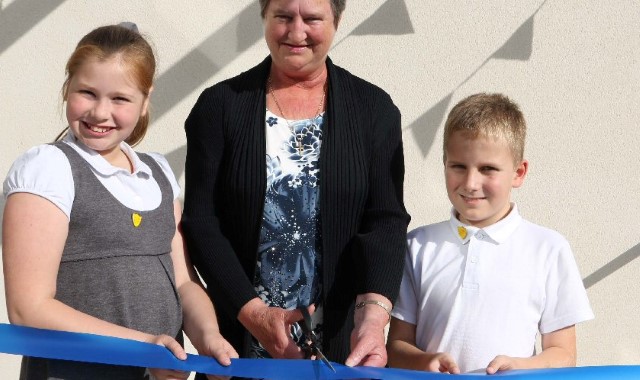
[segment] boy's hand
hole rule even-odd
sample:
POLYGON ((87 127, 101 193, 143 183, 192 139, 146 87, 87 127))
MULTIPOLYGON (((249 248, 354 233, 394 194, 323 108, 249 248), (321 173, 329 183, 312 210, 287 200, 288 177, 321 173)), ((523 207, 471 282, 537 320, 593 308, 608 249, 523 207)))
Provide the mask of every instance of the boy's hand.
POLYGON ((435 372, 455 374, 459 374, 460 370, 457 364, 453 359, 448 353, 437 353, 430 356, 427 361, 426 366, 426 370, 431 372, 435 372))
POLYGON ((511 357, 504 355, 499 355, 494 358, 489 364, 486 369, 486 373, 490 375, 494 374, 499 371, 513 370, 514 369, 520 368, 517 363, 518 358, 511 357))

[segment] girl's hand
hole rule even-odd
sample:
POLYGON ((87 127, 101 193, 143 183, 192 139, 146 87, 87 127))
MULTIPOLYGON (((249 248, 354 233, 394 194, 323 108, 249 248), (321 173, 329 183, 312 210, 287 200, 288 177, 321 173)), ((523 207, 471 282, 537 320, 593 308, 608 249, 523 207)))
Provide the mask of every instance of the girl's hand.
MULTIPOLYGON (((156 336, 150 336, 147 342, 163 346, 170 350, 176 358, 186 361, 187 355, 183 347, 173 338, 167 335, 158 335, 156 336)), ((190 373, 185 371, 172 370, 166 369, 150 369, 149 370, 154 377, 158 380, 185 380, 189 377, 190 373)))
POLYGON ((238 358, 239 356, 233 346, 217 331, 216 331, 203 338, 205 346, 199 350, 199 354, 214 357, 222 366, 229 366, 231 363, 231 358, 238 358))
POLYGON ((185 380, 189 378, 190 372, 180 371, 176 370, 160 369, 149 369, 149 371, 153 377, 157 380, 185 380))

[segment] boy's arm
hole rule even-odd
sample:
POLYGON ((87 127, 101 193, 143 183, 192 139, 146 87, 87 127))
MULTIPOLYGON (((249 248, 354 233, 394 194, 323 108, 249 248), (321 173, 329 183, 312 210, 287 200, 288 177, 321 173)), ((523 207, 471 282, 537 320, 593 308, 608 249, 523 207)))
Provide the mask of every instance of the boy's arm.
POLYGON ((543 334, 541 338, 542 348, 542 352, 529 358, 515 358, 502 355, 498 356, 492 361, 489 364, 486 371, 489 374, 493 374, 499 371, 515 369, 547 368, 566 367, 571 367, 576 365, 576 355, 577 357, 575 325, 570 326, 547 334, 543 334))
POLYGON ((416 329, 415 325, 405 322, 396 318, 392 318, 391 320, 387 346, 389 367, 394 367, 425 371, 458 374, 460 373, 458 366, 450 355, 446 353, 427 353, 418 348, 415 341, 416 329))

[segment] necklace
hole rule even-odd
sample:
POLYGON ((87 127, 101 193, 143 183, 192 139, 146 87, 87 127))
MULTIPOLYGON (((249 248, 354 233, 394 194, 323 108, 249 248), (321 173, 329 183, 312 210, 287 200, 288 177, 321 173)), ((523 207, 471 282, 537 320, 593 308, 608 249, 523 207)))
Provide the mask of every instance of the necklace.
MULTIPOLYGON (((267 84, 267 88, 269 93, 272 97, 280 113, 284 119, 288 126, 291 133, 295 138, 296 142, 296 148, 300 156, 304 151, 303 140, 302 142, 304 136, 302 134, 296 133, 293 127, 284 113, 276 97, 273 89, 272 84, 271 76, 268 77, 267 84)), ((324 82, 323 89, 323 94, 322 98, 314 115, 312 119, 312 126, 313 128, 317 127, 315 120, 320 113, 323 107, 326 94, 327 81, 324 82)))

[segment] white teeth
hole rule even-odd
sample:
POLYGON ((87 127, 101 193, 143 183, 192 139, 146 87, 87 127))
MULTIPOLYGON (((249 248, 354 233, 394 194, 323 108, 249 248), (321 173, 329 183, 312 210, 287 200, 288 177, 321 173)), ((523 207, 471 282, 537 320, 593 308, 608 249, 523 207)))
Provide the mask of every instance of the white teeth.
POLYGON ((96 126, 89 126, 90 130, 94 132, 100 133, 104 133, 108 131, 110 129, 108 128, 104 128, 96 126))

